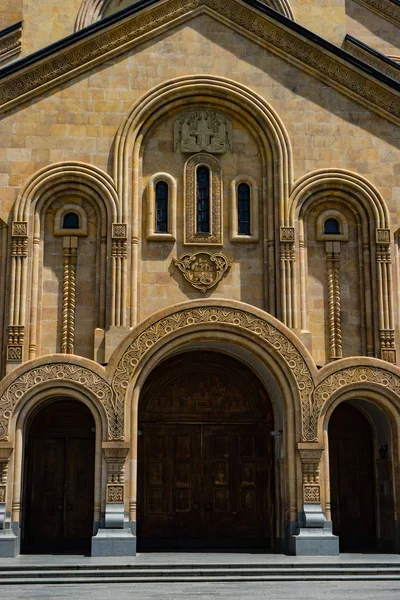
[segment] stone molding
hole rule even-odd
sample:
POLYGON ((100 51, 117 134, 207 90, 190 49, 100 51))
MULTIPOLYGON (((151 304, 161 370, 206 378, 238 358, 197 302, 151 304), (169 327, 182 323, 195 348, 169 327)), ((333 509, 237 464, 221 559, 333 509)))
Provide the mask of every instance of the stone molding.
POLYGON ((354 0, 359 4, 367 8, 378 15, 384 18, 398 27, 400 27, 400 8, 399 4, 390 0, 354 0))
POLYGON ((25 395, 38 385, 51 383, 56 385, 62 382, 74 382, 80 387, 90 391, 101 403, 107 416, 108 424, 108 435, 111 440, 119 440, 123 434, 123 412, 118 412, 113 402, 112 389, 104 379, 89 369, 75 364, 58 362, 54 363, 48 363, 31 369, 16 378, 6 389, 0 398, 0 440, 7 440, 9 433, 8 429, 10 420, 17 402, 21 401, 25 395))
POLYGON ((22 46, 22 24, 20 23, 14 26, 8 28, 4 31, 0 33, 0 68, 5 65, 5 63, 20 54, 22 46))
POLYGON ((347 36, 343 45, 343 48, 353 56, 371 66, 392 79, 398 83, 400 83, 400 67, 392 58, 391 62, 385 55, 381 55, 372 49, 363 45, 353 38, 347 36))
POLYGON ((320 79, 391 121, 399 122, 400 116, 399 93, 381 82, 369 73, 365 73, 335 54, 333 45, 332 51, 307 38, 301 33, 282 26, 271 14, 255 12, 250 6, 240 4, 235 0, 169 0, 160 4, 154 4, 150 10, 134 12, 128 17, 94 32, 91 36, 59 50, 56 55, 32 64, 5 77, 0 89, 0 112, 8 110, 17 104, 60 84, 65 81, 133 47, 146 39, 158 34, 160 28, 166 28, 203 11, 210 13, 213 17, 240 28, 241 32, 284 59, 320 79))
POLYGON ((342 369, 330 375, 318 384, 313 395, 313 414, 312 423, 316 432, 320 414, 324 406, 330 399, 333 395, 346 386, 354 384, 376 384, 388 389, 398 397, 400 404, 400 374, 396 374, 388 370, 374 366, 369 366, 364 365, 360 366, 355 366, 342 369))
MULTIPOLYGON (((75 32, 103 18, 106 11, 109 7, 112 1, 113 0, 83 0, 78 12, 74 28, 75 32)), ((286 16, 286 17, 294 21, 294 16, 288 0, 264 0, 266 5, 286 16)))

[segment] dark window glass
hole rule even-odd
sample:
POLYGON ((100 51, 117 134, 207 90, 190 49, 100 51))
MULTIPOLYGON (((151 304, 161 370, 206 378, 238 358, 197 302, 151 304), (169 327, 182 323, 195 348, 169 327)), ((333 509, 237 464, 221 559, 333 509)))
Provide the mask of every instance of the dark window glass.
POLYGON ((325 221, 324 226, 324 233, 327 234, 340 234, 340 227, 339 223, 336 219, 332 218, 329 218, 325 221))
POLYGON ((159 181, 156 185, 156 232, 163 233, 168 232, 168 184, 164 181, 159 181))
POLYGON ((66 229, 79 229, 80 227, 79 217, 77 213, 71 212, 69 212, 64 215, 63 220, 63 228, 66 229))
POLYGON ((241 183, 238 187, 238 196, 237 200, 238 214, 238 233, 244 235, 251 235, 250 222, 250 186, 246 183, 241 183))
POLYGON ((210 233, 210 172, 208 168, 204 166, 200 166, 197 170, 196 176, 197 182, 197 233, 210 233))

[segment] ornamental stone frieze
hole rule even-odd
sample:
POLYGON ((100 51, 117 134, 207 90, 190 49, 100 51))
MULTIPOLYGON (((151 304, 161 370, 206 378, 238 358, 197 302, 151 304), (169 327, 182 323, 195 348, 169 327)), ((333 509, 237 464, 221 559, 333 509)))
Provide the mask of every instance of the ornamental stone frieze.
POLYGON ((208 252, 199 252, 192 254, 190 253, 184 254, 178 259, 173 259, 173 264, 182 272, 185 279, 195 288, 204 293, 218 284, 230 267, 233 262, 222 254, 212 254, 208 252))
MULTIPOLYGON (((319 46, 307 36, 307 31, 299 32, 297 26, 288 21, 284 27, 270 15, 256 13, 253 7, 230 0, 169 0, 149 11, 136 11, 127 18, 101 26, 87 39, 84 35, 80 41, 74 40, 62 50, 43 60, 35 61, 5 78, 0 87, 0 107, 4 110, 29 99, 76 76, 77 70, 81 73, 97 64, 105 63, 111 57, 128 50, 135 45, 141 37, 171 23, 193 11, 203 8, 224 15, 225 19, 238 27, 275 54, 284 55, 285 60, 300 67, 387 118, 398 122, 400 115, 400 106, 398 92, 384 84, 376 77, 355 67, 342 56, 337 56, 338 50, 332 46, 330 50, 319 46)), ((381 0, 372 0, 382 4, 393 7, 395 3, 381 0)))

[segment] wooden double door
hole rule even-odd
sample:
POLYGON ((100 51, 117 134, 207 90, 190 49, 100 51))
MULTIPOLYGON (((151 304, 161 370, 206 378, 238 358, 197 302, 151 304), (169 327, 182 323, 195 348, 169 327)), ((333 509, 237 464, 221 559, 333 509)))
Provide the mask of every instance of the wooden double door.
POLYGON ((86 407, 78 402, 59 401, 50 404, 37 414, 30 428, 26 446, 26 478, 23 529, 23 552, 89 552, 93 528, 94 460, 94 423, 92 415, 86 407))
POLYGON ((271 459, 268 452, 268 434, 265 425, 255 424, 240 425, 194 424, 162 424, 151 423, 142 425, 139 445, 140 459, 138 515, 138 534, 141 548, 270 547, 272 540, 273 516, 273 493, 271 459))
POLYGON ((341 551, 355 551, 372 550, 376 548, 375 480, 373 461, 373 443, 371 427, 359 409, 347 403, 343 403, 336 408, 331 417, 329 425, 329 446, 332 520, 333 524, 333 533, 339 536, 340 547, 341 551))

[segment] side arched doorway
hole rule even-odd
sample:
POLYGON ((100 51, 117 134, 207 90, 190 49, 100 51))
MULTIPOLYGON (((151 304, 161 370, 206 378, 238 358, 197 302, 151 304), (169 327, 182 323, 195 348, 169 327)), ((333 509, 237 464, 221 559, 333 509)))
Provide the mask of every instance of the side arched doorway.
POLYGON ((333 528, 333 533, 339 537, 340 551, 359 551, 372 550, 376 549, 377 539, 376 499, 374 463, 374 453, 373 434, 371 426, 367 419, 356 406, 343 402, 334 411, 330 419, 328 428, 330 469, 331 505, 333 528))
POLYGON ((22 541, 22 552, 27 553, 38 553, 89 552, 93 530, 95 437, 95 422, 90 410, 81 402, 65 399, 57 399, 47 404, 35 413, 28 424, 25 445, 24 477, 25 481, 22 541))
POLYGON ((252 371, 238 360, 218 352, 192 351, 167 359, 155 368, 144 385, 139 406, 138 469, 138 542, 140 549, 155 548, 271 548, 274 540, 275 510, 274 464, 272 438, 270 432, 273 428, 272 406, 261 383, 252 371))

